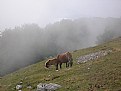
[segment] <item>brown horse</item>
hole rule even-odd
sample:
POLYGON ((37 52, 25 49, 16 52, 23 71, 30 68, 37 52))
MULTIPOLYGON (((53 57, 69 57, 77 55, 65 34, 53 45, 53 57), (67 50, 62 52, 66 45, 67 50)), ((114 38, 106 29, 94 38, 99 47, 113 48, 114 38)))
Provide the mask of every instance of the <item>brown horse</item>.
POLYGON ((58 58, 54 58, 52 59, 47 59, 49 60, 45 63, 45 67, 48 68, 52 65, 58 66, 56 65, 59 63, 57 59, 58 58))
POLYGON ((71 53, 67 52, 62 54, 61 54, 56 57, 58 58, 49 59, 45 64, 45 65, 48 69, 50 66, 51 65, 55 65, 56 66, 56 70, 58 70, 58 65, 60 65, 60 70, 62 67, 62 63, 66 63, 66 67, 70 67, 68 66, 72 67, 73 62, 71 61, 73 61, 71 53))
POLYGON ((57 60, 59 60, 60 65, 60 69, 62 64, 62 63, 66 63, 66 67, 70 67, 68 66, 72 67, 73 62, 72 55, 70 52, 65 52, 67 53, 63 53, 57 56, 57 60))

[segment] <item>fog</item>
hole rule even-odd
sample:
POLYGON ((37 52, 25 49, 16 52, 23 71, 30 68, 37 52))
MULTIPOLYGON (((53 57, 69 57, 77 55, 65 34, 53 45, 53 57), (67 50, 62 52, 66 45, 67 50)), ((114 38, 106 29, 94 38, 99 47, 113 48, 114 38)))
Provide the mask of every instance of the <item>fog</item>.
POLYGON ((43 60, 50 57, 51 56, 53 57, 61 53, 68 51, 72 51, 97 45, 96 43, 100 44, 106 41, 108 41, 119 36, 121 36, 121 29, 120 25, 121 23, 121 19, 119 18, 80 18, 78 19, 73 19, 75 20, 69 19, 64 19, 60 21, 56 22, 52 24, 49 24, 44 28, 39 27, 37 24, 25 24, 20 26, 16 26, 14 29, 8 28, 10 29, 5 29, 2 33, 0 39, 0 74, 1 76, 9 73, 19 69, 26 66, 43 60), (111 32, 109 35, 109 31, 111 32))
POLYGON ((70 0, 72 1, 68 0, 0 0, 0 29, 9 28, 14 28, 15 26, 19 26, 27 23, 35 23, 39 25, 41 27, 45 27, 47 24, 52 23, 53 23, 60 20, 64 18, 69 19, 77 19, 81 17, 117 17, 117 18, 121 17, 121 0, 70 0))
POLYGON ((39 62, 43 60, 52 56, 52 57, 64 52, 68 51, 72 51, 84 48, 91 47, 110 40, 117 37, 121 36, 121 26, 120 28, 121 22, 121 1, 119 0, 70 0, 34 0, 0 0, 0 76, 13 72, 21 68, 34 63, 39 62))

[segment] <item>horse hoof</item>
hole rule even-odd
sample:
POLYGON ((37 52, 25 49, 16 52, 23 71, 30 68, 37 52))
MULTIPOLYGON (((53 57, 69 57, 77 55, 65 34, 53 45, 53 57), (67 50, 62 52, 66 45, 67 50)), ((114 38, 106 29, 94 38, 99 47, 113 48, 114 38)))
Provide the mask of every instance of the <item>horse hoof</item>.
POLYGON ((56 71, 58 71, 57 69, 56 71))

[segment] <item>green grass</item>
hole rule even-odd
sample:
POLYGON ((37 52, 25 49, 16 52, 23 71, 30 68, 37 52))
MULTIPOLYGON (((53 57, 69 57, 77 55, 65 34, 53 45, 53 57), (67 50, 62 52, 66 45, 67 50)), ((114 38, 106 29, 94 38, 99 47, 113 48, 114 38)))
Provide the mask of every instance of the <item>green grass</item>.
POLYGON ((14 88, 18 82, 23 81, 23 90, 21 91, 30 91, 26 88, 29 83, 32 87, 31 91, 33 91, 35 90, 38 83, 56 83, 62 86, 63 87, 57 90, 58 91, 121 91, 121 49, 121 38, 119 38, 98 46, 85 49, 83 49, 72 52, 74 63, 73 67, 70 69, 65 68, 65 64, 64 63, 62 69, 57 72, 56 70, 55 72, 55 68, 53 65, 49 70, 44 68, 45 60, 36 64, 31 65, 25 68, 19 70, 13 73, 7 75, 0 79, 0 91, 16 91, 14 88), (102 50, 104 50, 105 49, 109 49, 113 50, 113 52, 106 56, 96 60, 91 61, 81 64, 77 64, 77 62, 76 58, 80 57, 79 56, 91 53, 102 50))

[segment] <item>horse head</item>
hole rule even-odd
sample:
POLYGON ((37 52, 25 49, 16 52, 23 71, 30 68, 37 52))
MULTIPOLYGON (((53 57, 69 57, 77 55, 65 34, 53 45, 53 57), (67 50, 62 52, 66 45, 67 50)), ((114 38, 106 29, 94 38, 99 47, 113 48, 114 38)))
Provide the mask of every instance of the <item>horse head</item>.
POLYGON ((45 63, 45 67, 48 68, 52 65, 57 65, 58 61, 57 58, 52 58, 54 59, 50 59, 45 63))
POLYGON ((45 67, 48 68, 50 67, 50 60, 49 60, 45 63, 45 67))

